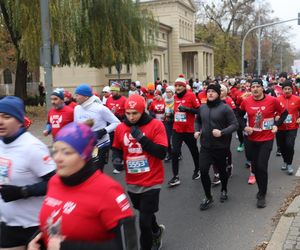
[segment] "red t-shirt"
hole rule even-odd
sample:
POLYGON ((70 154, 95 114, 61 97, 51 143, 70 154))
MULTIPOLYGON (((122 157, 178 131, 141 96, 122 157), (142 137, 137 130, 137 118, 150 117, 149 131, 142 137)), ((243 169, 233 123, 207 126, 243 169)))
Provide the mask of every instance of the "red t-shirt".
POLYGON ((129 202, 121 185, 114 180, 97 170, 93 175, 81 184, 74 186, 67 186, 62 183, 59 176, 52 177, 48 184, 48 191, 41 209, 40 216, 40 229, 43 234, 44 241, 47 245, 49 235, 57 233, 66 237, 66 240, 94 242, 99 242, 111 239, 116 236, 110 231, 117 226, 119 220, 133 215, 129 202))
POLYGON ((165 103, 163 99, 162 100, 158 100, 154 99, 151 103, 149 107, 149 111, 153 112, 155 114, 155 118, 161 121, 165 120, 164 119, 165 107, 166 107, 165 103))
MULTIPOLYGON (((121 123, 116 127, 114 139, 113 147, 123 151, 124 164, 126 171, 126 183, 139 186, 148 187, 160 184, 162 184, 164 179, 164 172, 162 160, 153 156, 147 152, 143 150, 142 146, 136 139, 131 136, 130 132, 130 128, 125 123, 121 123)), ((165 128, 162 122, 156 119, 152 119, 149 123, 139 127, 140 129, 147 138, 156 144, 159 144, 166 147, 168 146, 167 136, 166 133, 165 128)))
POLYGON ((231 98, 235 101, 236 101, 238 93, 240 92, 236 87, 232 87, 229 92, 230 93, 228 93, 231 98))
POLYGON ((71 102, 70 102, 67 106, 73 109, 77 106, 77 103, 73 101, 71 102))
POLYGON ((253 133, 247 137, 248 139, 254 141, 266 141, 274 139, 274 135, 271 130, 272 130, 274 123, 275 114, 280 115, 284 112, 285 108, 277 99, 269 95, 265 95, 265 98, 259 101, 254 100, 252 95, 245 99, 241 104, 240 108, 248 113, 248 119, 249 127, 253 127, 253 133))
POLYGON ((119 118, 121 118, 125 116, 125 107, 126 97, 122 96, 118 99, 116 100, 111 96, 107 98, 106 105, 112 112, 113 113, 119 118))
POLYGON ((274 89, 275 93, 277 97, 281 96, 283 94, 282 89, 280 86, 276 85, 275 84, 274 89))
POLYGON ((300 115, 300 97, 293 95, 292 95, 288 98, 287 98, 283 95, 282 95, 277 98, 284 106, 287 110, 288 111, 288 115, 283 124, 279 127, 277 128, 280 130, 293 130, 298 129, 299 125, 296 122, 300 115))
POLYGON ((192 133, 194 132, 194 128, 195 114, 194 114, 187 112, 180 112, 178 109, 179 106, 184 106, 190 108, 199 108, 200 104, 195 94, 192 92, 187 91, 182 98, 179 98, 176 94, 174 97, 174 121, 173 128, 176 132, 180 133, 184 133, 184 132, 188 133, 192 133))
POLYGON ((74 116, 74 110, 68 106, 64 105, 63 108, 59 109, 58 110, 53 108, 49 110, 48 115, 48 122, 51 126, 51 132, 54 139, 56 135, 59 130, 66 125, 71 122, 73 122, 74 116))
POLYGON ((199 94, 198 92, 198 97, 197 95, 200 105, 207 103, 207 95, 206 90, 202 90, 199 94))
POLYGON ((236 106, 234 102, 231 97, 227 96, 225 99, 225 103, 232 109, 236 109, 236 106))

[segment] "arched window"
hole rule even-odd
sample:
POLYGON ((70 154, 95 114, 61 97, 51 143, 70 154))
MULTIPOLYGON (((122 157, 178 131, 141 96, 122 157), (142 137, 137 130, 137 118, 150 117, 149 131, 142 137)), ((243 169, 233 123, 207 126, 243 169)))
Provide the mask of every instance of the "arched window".
POLYGON ((12 84, 12 75, 10 70, 9 69, 5 69, 3 73, 4 80, 4 84, 12 84))

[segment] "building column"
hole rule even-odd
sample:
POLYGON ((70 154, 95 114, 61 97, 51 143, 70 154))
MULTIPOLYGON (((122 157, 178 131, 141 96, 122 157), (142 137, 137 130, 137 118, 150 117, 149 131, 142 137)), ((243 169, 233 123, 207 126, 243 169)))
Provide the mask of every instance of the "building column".
POLYGON ((211 73, 215 78, 214 69, 214 54, 211 54, 211 72, 213 73, 211 73))
POLYGON ((197 69, 198 73, 198 77, 199 81, 201 81, 206 80, 202 78, 204 78, 204 71, 203 73, 204 65, 203 63, 204 61, 203 51, 197 51, 197 56, 198 66, 197 64, 198 68, 197 69))

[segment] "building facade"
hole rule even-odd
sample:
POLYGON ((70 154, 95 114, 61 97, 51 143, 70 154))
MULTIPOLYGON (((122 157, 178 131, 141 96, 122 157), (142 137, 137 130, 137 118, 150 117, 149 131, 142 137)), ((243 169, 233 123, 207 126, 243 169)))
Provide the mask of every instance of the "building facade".
MULTIPOLYGON (((143 64, 139 65, 122 65, 120 76, 115 67, 98 69, 83 66, 57 67, 53 67, 53 87, 63 87, 73 91, 79 83, 89 83, 95 90, 100 91, 103 87, 113 81, 120 79, 125 88, 129 82, 139 80, 144 86, 149 82, 154 82, 158 77, 162 80, 166 79, 169 82, 174 82, 178 75, 183 73, 187 79, 193 77, 203 81, 208 76, 214 76, 214 60, 213 47, 207 44, 195 42, 195 20, 196 8, 193 0, 139 0, 141 6, 152 11, 154 16, 159 21, 159 28, 155 35, 154 33, 156 45, 149 60, 143 64)), ((43 81, 43 70, 41 70, 41 81, 43 81)))

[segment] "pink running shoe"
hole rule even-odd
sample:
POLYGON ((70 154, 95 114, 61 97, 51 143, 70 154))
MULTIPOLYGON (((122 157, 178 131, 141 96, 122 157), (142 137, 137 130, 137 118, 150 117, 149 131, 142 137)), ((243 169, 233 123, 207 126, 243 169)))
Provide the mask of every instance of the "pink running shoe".
POLYGON ((248 180, 248 184, 253 185, 256 183, 256 179, 254 175, 250 175, 248 180))

